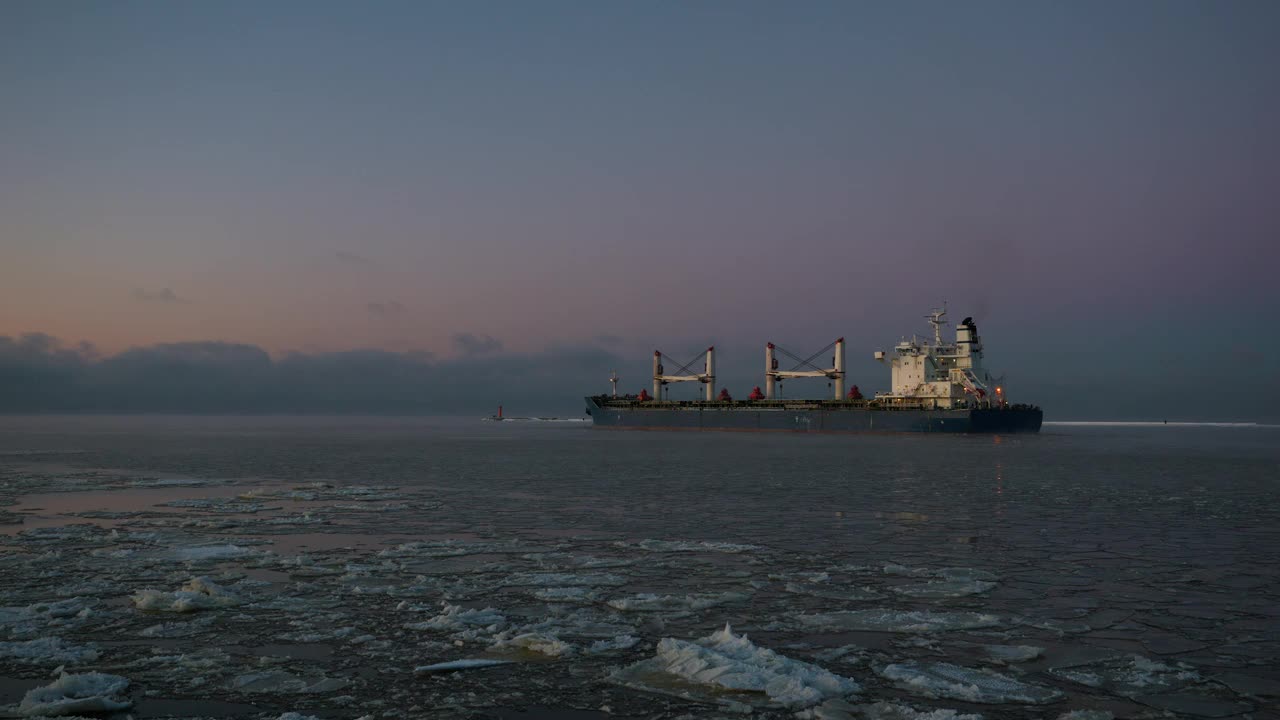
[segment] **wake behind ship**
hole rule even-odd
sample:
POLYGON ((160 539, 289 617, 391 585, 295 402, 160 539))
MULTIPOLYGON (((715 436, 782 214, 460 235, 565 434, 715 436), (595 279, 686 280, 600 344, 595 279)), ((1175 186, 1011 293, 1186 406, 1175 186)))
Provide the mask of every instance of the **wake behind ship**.
POLYGON ((891 357, 878 350, 873 357, 891 366, 892 391, 864 399, 856 385, 845 394, 845 345, 843 337, 817 355, 833 348, 832 367, 822 368, 768 342, 765 355, 765 392, 757 386, 747 400, 733 400, 725 389, 715 396, 714 348, 707 348, 701 373, 690 370, 696 359, 667 375, 661 352, 653 353, 653 394, 616 395, 617 375, 611 377, 614 394, 586 397, 587 411, 596 427, 629 429, 854 432, 1037 433, 1044 415, 1038 406, 1008 403, 1002 385, 984 368, 982 345, 973 318, 965 318, 956 329, 956 341, 948 343, 941 338, 946 310, 934 310, 928 317, 933 329, 933 342, 914 338, 897 343, 891 357), (799 400, 779 398, 783 380, 810 377, 827 378, 835 391, 830 399, 799 400), (680 382, 698 382, 704 384, 704 399, 695 401, 664 400, 666 385, 680 382), (799 362, 793 370, 780 370, 779 353, 799 362))

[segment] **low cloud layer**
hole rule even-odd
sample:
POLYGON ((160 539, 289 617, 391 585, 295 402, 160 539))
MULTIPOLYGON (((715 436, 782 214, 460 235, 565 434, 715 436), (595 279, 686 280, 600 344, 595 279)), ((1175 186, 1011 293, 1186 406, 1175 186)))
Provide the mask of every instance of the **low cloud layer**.
POLYGON ((470 333, 457 333, 452 337, 455 348, 462 354, 470 357, 482 355, 489 355, 499 352, 504 348, 502 342, 488 335, 478 335, 470 333))
POLYGON ((618 361, 614 355, 593 347, 559 348, 532 354, 486 354, 442 360, 431 354, 362 350, 326 353, 293 353, 274 358, 258 346, 215 341, 158 344, 102 358, 88 345, 70 346, 42 333, 0 338, 0 407, 5 412, 332 413, 418 413, 429 414, 488 413, 502 402, 514 412, 581 414, 586 380, 618 361))
POLYGON ((392 319, 402 317, 408 313, 407 307, 401 303, 396 301, 387 301, 383 302, 370 302, 366 305, 366 309, 370 315, 382 319, 392 319))
POLYGON ((183 304, 190 301, 180 297, 171 289, 166 287, 155 290, 151 290, 140 288, 135 288, 131 294, 134 299, 141 302, 164 303, 170 303, 183 304))

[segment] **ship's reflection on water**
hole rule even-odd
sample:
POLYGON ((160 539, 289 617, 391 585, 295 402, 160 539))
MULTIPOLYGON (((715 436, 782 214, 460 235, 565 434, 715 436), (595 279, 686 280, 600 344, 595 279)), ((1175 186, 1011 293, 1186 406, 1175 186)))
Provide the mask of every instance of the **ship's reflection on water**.
POLYGON ((1031 437, 775 436, 596 433, 518 424, 404 420, 288 424, 287 420, 202 419, 206 431, 184 434, 181 420, 164 426, 164 443, 136 421, 125 433, 86 433, 84 420, 60 433, 26 434, 14 419, 0 419, 0 506, 6 511, 0 569, 0 704, 18 702, 60 665, 73 675, 99 670, 128 679, 133 713, 277 717, 286 711, 350 718, 428 708, 432 717, 549 717, 572 709, 589 716, 679 716, 751 709, 758 717, 788 717, 817 705, 825 717, 911 717, 907 712, 946 709, 1010 719, 1092 709, 1127 716, 1164 712, 1256 713, 1274 711, 1280 599, 1277 445, 1263 430, 1076 429, 1031 437), (788 671, 815 683, 812 703, 766 692, 726 694, 712 680, 678 676, 680 652, 719 664, 767 649, 786 657, 788 671), (515 662, 416 678, 412 668, 470 658, 515 662), (854 681, 861 690, 823 696, 818 671, 854 681), (220 421, 237 432, 207 432, 220 421))

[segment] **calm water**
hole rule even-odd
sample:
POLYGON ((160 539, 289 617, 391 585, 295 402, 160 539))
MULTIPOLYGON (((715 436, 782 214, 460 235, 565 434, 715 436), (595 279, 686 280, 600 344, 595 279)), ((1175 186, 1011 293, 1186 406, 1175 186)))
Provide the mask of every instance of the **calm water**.
POLYGON ((0 534, 0 703, 14 703, 58 666, 122 675, 140 715, 275 716, 289 710, 322 717, 677 717, 755 712, 758 716, 901 717, 942 708, 994 718, 1048 717, 1085 709, 1123 716, 1275 717, 1280 659, 1280 428, 1050 426, 1034 437, 817 436, 608 432, 575 425, 379 418, 0 418, 0 534), (703 639, 727 623, 757 646, 853 681, 861 690, 821 706, 768 692, 737 692, 660 667, 658 641, 703 639), (512 664, 448 674, 413 674, 414 667, 463 658, 510 659, 512 664), (194 577, 208 578, 226 595, 208 594, 176 613, 172 593, 194 577), (61 654, 31 641, 55 637, 72 649, 61 654))

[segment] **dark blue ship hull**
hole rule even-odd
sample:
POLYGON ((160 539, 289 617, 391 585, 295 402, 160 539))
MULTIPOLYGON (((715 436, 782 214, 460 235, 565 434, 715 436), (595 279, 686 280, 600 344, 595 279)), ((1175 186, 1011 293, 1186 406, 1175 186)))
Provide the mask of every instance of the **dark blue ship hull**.
POLYGON ((1040 429, 1044 413, 1038 408, 1026 406, 961 409, 956 410, 879 408, 862 403, 786 401, 746 402, 672 402, 632 401, 598 396, 586 398, 587 411, 596 427, 620 429, 825 432, 840 433, 881 432, 1008 433, 1037 433, 1040 429))

